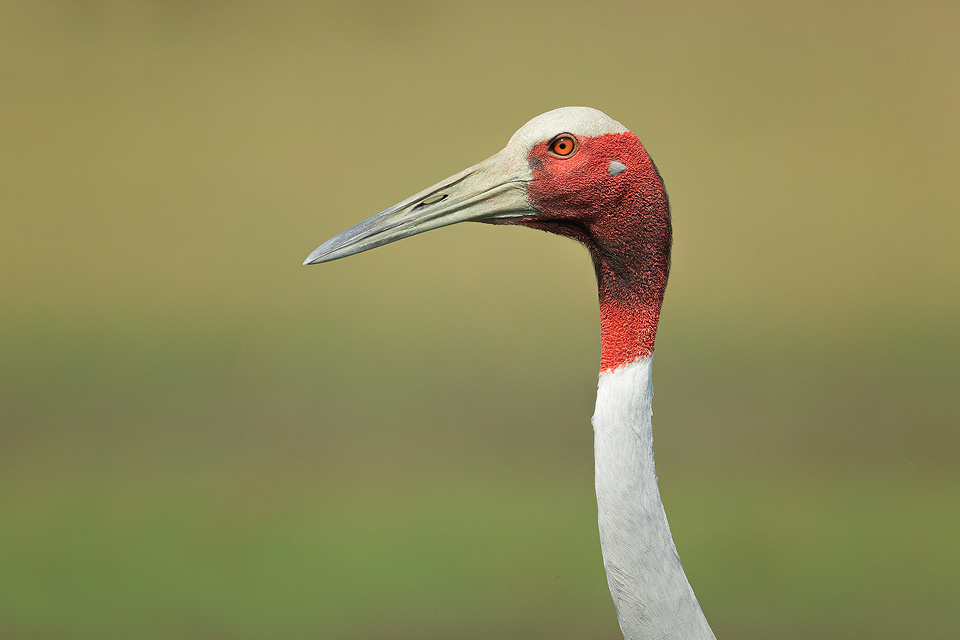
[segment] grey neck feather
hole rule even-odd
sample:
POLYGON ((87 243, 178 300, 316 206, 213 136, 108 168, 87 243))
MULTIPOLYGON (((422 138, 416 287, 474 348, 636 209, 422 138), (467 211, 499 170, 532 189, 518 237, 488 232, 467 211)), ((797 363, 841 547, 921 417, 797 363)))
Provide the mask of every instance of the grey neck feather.
POLYGON ((625 640, 698 640, 715 639, 684 573, 670 531, 659 493, 653 455, 651 355, 601 374, 595 413, 592 420, 595 433, 596 487, 598 503, 600 539, 608 582, 625 640))

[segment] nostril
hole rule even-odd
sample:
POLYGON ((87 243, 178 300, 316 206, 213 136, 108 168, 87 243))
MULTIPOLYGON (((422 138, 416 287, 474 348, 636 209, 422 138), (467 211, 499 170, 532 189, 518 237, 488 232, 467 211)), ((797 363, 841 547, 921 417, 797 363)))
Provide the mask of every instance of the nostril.
POLYGON ((447 198, 447 194, 441 194, 437 195, 429 196, 413 207, 416 209, 438 203, 442 201, 447 198))

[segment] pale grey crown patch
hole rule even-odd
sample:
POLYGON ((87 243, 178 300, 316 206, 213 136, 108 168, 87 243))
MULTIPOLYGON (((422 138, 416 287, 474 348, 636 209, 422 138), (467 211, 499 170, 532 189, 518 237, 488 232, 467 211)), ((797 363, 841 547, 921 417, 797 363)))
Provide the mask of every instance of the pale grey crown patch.
POLYGON ((608 168, 608 171, 611 176, 617 176, 627 168, 625 164, 617 161, 611 161, 608 168))

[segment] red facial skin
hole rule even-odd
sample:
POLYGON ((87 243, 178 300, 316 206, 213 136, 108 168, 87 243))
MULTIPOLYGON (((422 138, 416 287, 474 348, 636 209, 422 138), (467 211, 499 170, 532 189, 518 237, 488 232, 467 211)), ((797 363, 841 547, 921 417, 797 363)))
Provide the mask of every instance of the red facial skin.
POLYGON ((527 188, 528 198, 540 214, 516 223, 576 239, 587 247, 593 259, 598 282, 601 329, 601 373, 653 353, 658 320, 668 276, 672 235, 668 200, 658 171, 634 132, 577 137, 577 149, 568 157, 558 157, 548 152, 549 140, 535 146, 527 156, 534 176, 527 188), (626 165, 626 169, 614 177, 609 174, 609 166, 612 160, 626 165))

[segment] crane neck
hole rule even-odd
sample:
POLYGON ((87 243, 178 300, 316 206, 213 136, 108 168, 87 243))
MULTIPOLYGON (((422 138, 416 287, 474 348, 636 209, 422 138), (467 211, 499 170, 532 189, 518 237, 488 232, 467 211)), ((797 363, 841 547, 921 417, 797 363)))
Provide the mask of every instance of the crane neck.
POLYGON ((667 266, 653 271, 641 271, 630 264, 612 265, 608 258, 593 256, 597 274, 601 332, 601 372, 608 372, 640 358, 652 357, 667 276, 667 266))
POLYGON ((595 435, 596 486, 601 547, 609 586, 625 640, 711 640, 715 639, 683 570, 671 534, 659 493, 652 446, 652 356, 646 356, 600 374, 596 410, 592 419, 595 435))

